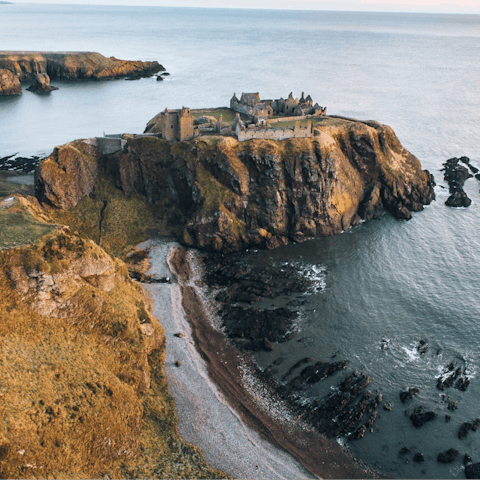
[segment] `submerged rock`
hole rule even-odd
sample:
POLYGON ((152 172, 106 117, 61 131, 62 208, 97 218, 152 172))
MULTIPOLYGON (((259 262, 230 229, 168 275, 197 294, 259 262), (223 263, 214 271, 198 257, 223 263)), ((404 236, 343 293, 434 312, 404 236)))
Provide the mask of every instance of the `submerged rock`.
POLYGON ((400 398, 403 404, 407 402, 416 395, 420 392, 420 389, 415 387, 411 387, 406 391, 400 393, 400 398))
POLYGON ((418 406, 413 412, 410 416, 410 419, 415 428, 420 428, 426 423, 435 419, 437 415, 432 411, 423 412, 423 406, 418 406))
POLYGON ((440 463, 450 463, 454 462, 459 454, 459 452, 452 448, 445 452, 439 453, 437 457, 437 461, 440 463))
POLYGON ((425 455, 422 453, 416 453, 413 458, 413 461, 417 463, 421 463, 425 461, 425 455))

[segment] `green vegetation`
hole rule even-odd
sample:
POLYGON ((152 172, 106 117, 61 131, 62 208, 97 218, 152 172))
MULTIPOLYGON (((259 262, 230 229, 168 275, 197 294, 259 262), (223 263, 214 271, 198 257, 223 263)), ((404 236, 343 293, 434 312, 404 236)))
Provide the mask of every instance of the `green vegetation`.
POLYGON ((10 197, 0 202, 0 249, 6 249, 30 244, 38 240, 53 230, 55 226, 46 222, 34 215, 32 211, 25 206, 25 200, 18 197, 10 197))
MULTIPOLYGON (((199 109, 191 110, 191 115, 196 118, 203 116, 211 116, 217 119, 222 115, 222 119, 224 124, 232 124, 236 116, 236 112, 234 110, 227 108, 212 108, 210 109, 199 109)), ((240 116, 243 121, 247 121, 248 117, 249 116, 242 114, 240 116)))

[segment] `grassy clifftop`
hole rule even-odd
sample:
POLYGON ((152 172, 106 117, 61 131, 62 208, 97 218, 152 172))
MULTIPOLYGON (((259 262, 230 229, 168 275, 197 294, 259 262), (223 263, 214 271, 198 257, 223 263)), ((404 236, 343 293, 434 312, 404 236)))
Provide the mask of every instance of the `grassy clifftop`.
POLYGON ((177 433, 174 405, 163 376, 164 337, 161 325, 151 314, 151 301, 139 284, 130 280, 126 265, 108 254, 93 241, 65 227, 59 228, 33 198, 29 200, 17 195, 0 202, 0 219, 5 225, 0 231, 3 249, 0 253, 0 364, 0 409, 2 420, 0 427, 0 478, 58 477, 63 478, 95 478, 107 475, 111 478, 145 477, 176 478, 217 478, 223 474, 209 469, 195 448, 183 443, 177 433))

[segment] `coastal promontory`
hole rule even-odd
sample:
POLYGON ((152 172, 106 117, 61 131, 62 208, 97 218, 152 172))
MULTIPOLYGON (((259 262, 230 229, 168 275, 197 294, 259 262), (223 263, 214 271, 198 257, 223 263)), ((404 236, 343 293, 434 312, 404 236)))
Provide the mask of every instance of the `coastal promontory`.
POLYGON ((10 70, 20 81, 33 81, 33 90, 42 91, 51 91, 50 80, 60 79, 69 80, 103 80, 130 77, 136 78, 147 77, 166 69, 156 61, 149 62, 120 60, 113 57, 108 58, 96 52, 36 52, 0 51, 0 69, 10 70))
POLYGON ((60 209, 73 208, 86 197, 94 195, 99 179, 107 179, 127 197, 142 196, 151 211, 161 233, 174 234, 183 244, 212 251, 231 252, 254 246, 274 248, 292 241, 302 241, 310 237, 337 234, 365 220, 380 217, 386 210, 399 219, 411 219, 411 212, 419 211, 434 198, 432 174, 421 168, 420 161, 403 147, 391 128, 374 121, 365 122, 342 118, 325 117, 318 121, 312 138, 294 138, 282 141, 255 139, 241 142, 231 136, 207 135, 187 141, 171 142, 152 136, 127 136, 125 147, 113 154, 102 155, 92 142, 58 147, 50 157, 40 165, 36 180, 36 192, 40 201, 60 209))

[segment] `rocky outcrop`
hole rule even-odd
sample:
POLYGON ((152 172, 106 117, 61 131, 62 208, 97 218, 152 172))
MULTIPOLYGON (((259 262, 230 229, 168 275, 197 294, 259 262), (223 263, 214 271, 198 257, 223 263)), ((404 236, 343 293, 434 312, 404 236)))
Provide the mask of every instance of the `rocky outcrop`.
MULTIPOLYGON (((99 160, 99 173, 115 179, 116 184, 126 195, 139 194, 146 197, 165 233, 175 233, 183 244, 213 251, 230 252, 256 245, 271 248, 293 241, 299 242, 311 237, 340 233, 361 221, 378 217, 386 210, 401 219, 411 219, 411 211, 419 211, 434 198, 432 174, 421 170, 420 162, 402 147, 391 128, 375 122, 356 122, 344 120, 332 125, 318 127, 319 135, 311 138, 282 141, 256 140, 240 142, 231 137, 207 136, 186 142, 172 143, 152 137, 131 138, 124 150, 99 160)), ((39 199, 67 196, 63 183, 46 177, 40 168, 37 184, 39 199)))
POLYGON ((82 79, 101 80, 130 77, 148 77, 160 71, 165 71, 164 67, 157 62, 127 61, 117 59, 113 57, 107 58, 96 52, 65 52, 61 53, 51 52, 25 52, 5 51, 0 53, 0 68, 9 70, 21 81, 31 80, 33 83, 29 90, 38 91, 49 91, 56 88, 50 85, 50 79, 62 79, 75 80, 82 79))
POLYGON ((97 162, 98 152, 94 142, 77 141, 57 147, 49 157, 41 163, 35 173, 36 185, 36 195, 39 201, 48 203, 61 209, 69 209, 75 206, 81 198, 91 193, 97 173, 97 162))
POLYGON ((33 92, 49 92, 54 90, 58 90, 58 88, 50 85, 50 80, 49 76, 45 73, 38 73, 35 77, 31 86, 26 89, 33 92))
POLYGON ((21 84, 19 80, 11 71, 4 69, 0 69, 0 95, 11 95, 20 94, 22 90, 21 89, 21 84))

